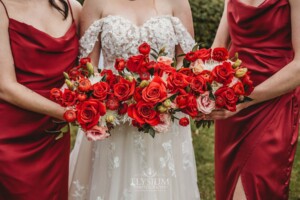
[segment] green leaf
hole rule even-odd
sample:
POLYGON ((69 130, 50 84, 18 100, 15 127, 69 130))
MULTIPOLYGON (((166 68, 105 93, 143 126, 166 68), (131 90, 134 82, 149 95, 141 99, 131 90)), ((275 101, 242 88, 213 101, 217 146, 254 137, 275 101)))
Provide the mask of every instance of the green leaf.
POLYGON ((151 53, 150 54, 156 61, 158 57, 158 55, 151 53))
POLYGON ((69 130, 69 124, 67 124, 59 130, 63 133, 67 133, 69 130))
POLYGON ((154 139, 155 137, 155 130, 153 128, 149 128, 149 133, 154 139))
POLYGON ((198 51, 198 49, 200 45, 201 44, 196 43, 192 50, 194 53, 197 49, 198 51))
POLYGON ((190 64, 190 62, 185 59, 183 61, 183 65, 185 68, 189 68, 190 64))

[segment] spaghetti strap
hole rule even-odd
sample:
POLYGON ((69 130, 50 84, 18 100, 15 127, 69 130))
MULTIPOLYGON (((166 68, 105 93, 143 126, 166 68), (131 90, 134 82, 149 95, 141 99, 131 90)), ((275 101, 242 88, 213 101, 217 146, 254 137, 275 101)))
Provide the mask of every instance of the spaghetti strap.
MULTIPOLYGON (((72 19, 74 22, 74 18, 72 8, 70 3, 69 0, 67 0, 67 2, 69 6, 70 11, 71 13, 72 19)), ((0 1, 1 1, 2 0, 0 0, 0 1)))
POLYGON ((0 1, 2 4, 5 10, 7 16, 9 19, 9 17, 7 9, 5 5, 2 1, 3 0, 0 0, 0 1))

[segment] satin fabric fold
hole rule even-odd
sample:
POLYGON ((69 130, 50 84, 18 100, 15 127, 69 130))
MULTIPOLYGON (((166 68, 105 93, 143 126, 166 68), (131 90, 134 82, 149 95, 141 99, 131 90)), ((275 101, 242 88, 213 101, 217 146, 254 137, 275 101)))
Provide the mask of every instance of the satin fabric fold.
MULTIPOLYGON (((63 138, 55 140, 56 135, 47 133, 44 130, 51 130, 59 128, 52 121, 51 117, 25 110, 3 101, 0 101, 0 125, 1 129, 0 134, 0 200, 39 200, 43 199, 52 200, 68 200, 68 166, 70 147, 70 141, 69 134, 65 134, 63 138)), ((31 26, 13 19, 9 17, 9 32, 11 48, 14 60, 17 80, 20 83, 43 96, 49 98, 51 88, 56 87, 60 88, 64 82, 64 78, 62 72, 74 67, 78 53, 78 40, 74 21, 65 35, 59 38, 55 38, 31 26)))
MULTIPOLYGON (((288 192, 290 176, 295 153, 298 135, 298 128, 300 93, 299 88, 289 93, 263 103, 255 105, 243 110, 236 115, 225 120, 217 120, 215 138, 216 196, 217 200, 232 200, 238 177, 241 176, 243 186, 248 199, 268 199, 277 200, 288 199, 288 192)), ((294 56, 291 40, 290 6, 287 0, 267 0, 257 7, 250 6, 243 3, 238 0, 230 0, 228 4, 228 11, 227 15, 231 40, 231 44, 230 53, 232 57, 237 51, 244 66, 248 68, 255 86, 260 84, 291 62, 294 56)))

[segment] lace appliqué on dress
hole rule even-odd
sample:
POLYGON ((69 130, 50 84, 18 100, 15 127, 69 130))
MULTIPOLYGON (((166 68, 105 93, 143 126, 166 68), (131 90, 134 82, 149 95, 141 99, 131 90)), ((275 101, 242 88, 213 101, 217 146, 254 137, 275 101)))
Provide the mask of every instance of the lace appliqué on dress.
POLYGON ((73 182, 74 187, 75 189, 73 194, 72 195, 73 199, 76 200, 85 200, 88 198, 86 197, 88 188, 82 185, 81 185, 79 180, 77 180, 73 182))
POLYGON ((168 168, 171 172, 172 176, 176 177, 175 167, 174 162, 172 151, 172 142, 170 139, 170 141, 163 143, 162 146, 164 149, 166 153, 165 157, 160 157, 160 161, 162 169, 163 168, 168 167, 168 168))

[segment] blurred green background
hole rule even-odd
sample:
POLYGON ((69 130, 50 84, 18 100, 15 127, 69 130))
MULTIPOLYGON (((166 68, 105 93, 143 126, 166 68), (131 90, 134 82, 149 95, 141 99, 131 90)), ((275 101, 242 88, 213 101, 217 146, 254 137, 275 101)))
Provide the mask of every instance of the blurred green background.
MULTIPOLYGON (((195 127, 191 127, 194 133, 193 140, 194 146, 197 165, 198 179, 198 184, 201 195, 201 199, 206 200, 215 200, 214 183, 214 131, 213 127, 209 129, 195 129, 195 127)), ((209 47, 212 43, 223 9, 223 4, 224 0, 190 0, 190 4, 192 9, 193 15, 195 34, 195 39, 200 43, 202 47, 209 47)), ((294 164, 290 188, 290 200, 300 200, 300 149, 298 148, 294 164)), ((78 0, 81 2, 83 0, 78 0)))

